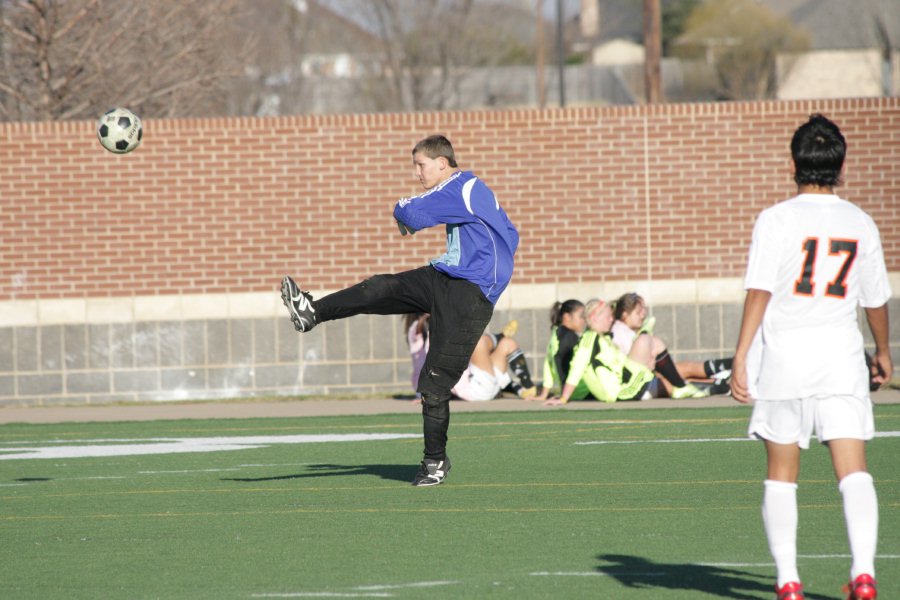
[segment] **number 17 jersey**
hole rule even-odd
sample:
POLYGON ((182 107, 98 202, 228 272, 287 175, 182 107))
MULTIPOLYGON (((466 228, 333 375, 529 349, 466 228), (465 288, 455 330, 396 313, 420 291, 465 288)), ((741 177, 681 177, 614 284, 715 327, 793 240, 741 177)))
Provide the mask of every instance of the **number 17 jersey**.
POLYGON ((744 288, 769 291, 772 295, 763 319, 761 336, 756 341, 761 344, 758 374, 748 373, 752 385, 756 376, 756 399, 776 400, 828 395, 850 395, 865 399, 869 396, 868 375, 864 360, 864 343, 857 319, 857 307, 873 308, 884 305, 891 296, 878 229, 871 217, 853 204, 833 195, 801 194, 761 212, 754 227, 744 288))

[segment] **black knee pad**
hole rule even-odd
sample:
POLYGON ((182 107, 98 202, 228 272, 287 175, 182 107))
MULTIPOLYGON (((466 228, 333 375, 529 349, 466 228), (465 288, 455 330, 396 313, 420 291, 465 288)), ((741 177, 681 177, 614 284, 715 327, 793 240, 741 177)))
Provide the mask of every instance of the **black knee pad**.
POLYGON ((449 399, 452 395, 451 391, 458 381, 463 370, 468 364, 467 359, 465 364, 454 370, 433 366, 427 362, 421 371, 418 383, 417 390, 425 396, 434 398, 449 399))

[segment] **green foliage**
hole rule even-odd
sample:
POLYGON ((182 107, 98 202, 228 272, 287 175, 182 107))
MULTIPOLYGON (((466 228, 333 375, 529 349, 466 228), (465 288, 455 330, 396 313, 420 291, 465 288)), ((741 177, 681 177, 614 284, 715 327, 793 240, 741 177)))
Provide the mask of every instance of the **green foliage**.
POLYGON ((669 55, 672 51, 672 46, 675 40, 679 38, 684 31, 687 20, 696 7, 702 3, 702 0, 671 0, 662 4, 661 13, 662 43, 663 55, 669 55))

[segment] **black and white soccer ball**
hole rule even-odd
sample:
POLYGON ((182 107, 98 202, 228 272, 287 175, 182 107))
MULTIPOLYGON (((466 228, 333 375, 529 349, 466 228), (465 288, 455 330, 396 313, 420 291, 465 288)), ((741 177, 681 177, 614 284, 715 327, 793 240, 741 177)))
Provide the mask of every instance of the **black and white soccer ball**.
POLYGON ((142 138, 142 126, 141 119, 127 108, 113 108, 101 116, 98 125, 97 135, 102 146, 108 151, 119 154, 131 152, 139 146, 142 138))

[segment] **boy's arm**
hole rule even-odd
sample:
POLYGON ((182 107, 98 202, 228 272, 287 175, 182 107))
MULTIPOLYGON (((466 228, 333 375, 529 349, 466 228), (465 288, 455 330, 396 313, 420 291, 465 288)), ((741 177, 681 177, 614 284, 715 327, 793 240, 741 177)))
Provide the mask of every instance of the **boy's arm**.
POLYGON ((748 289, 746 296, 743 311, 743 317, 732 367, 732 374, 731 389, 734 399, 745 404, 750 400, 747 377, 746 366, 747 355, 751 344, 761 323, 771 296, 771 292, 758 289, 748 289))
POLYGON ((433 199, 426 201, 419 198, 401 199, 395 206, 393 212, 393 216, 397 223, 402 235, 413 234, 417 231, 443 223, 453 222, 441 218, 437 215, 431 213, 428 209, 428 204, 439 202, 439 200, 433 199))
POLYGON ((457 181, 450 181, 421 195, 400 200, 394 207, 393 215, 396 220, 410 230, 417 231, 441 224, 458 224, 478 221, 476 215, 481 207, 487 202, 492 206, 496 204, 492 192, 474 177, 462 184, 463 190, 462 195, 457 181), (468 199, 464 202, 463 195, 468 199))
POLYGON ((889 344, 889 324, 888 305, 886 303, 879 307, 864 309, 869 327, 872 333, 875 344, 875 353, 873 357, 873 381, 882 384, 891 380, 893 368, 889 344))

